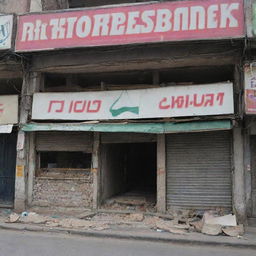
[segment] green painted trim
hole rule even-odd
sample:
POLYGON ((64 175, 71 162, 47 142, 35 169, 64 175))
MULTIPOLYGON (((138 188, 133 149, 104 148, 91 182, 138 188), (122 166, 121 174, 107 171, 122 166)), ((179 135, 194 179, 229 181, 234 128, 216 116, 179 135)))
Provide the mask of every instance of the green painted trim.
POLYGON ((221 120, 217 121, 199 121, 195 122, 173 123, 129 123, 119 124, 111 123, 104 124, 100 123, 96 124, 67 124, 49 123, 45 124, 35 123, 26 124, 22 126, 22 130, 26 132, 41 131, 79 131, 102 132, 123 132, 146 133, 160 134, 167 133, 190 132, 204 131, 215 130, 227 130, 232 128, 231 121, 229 120, 221 120))

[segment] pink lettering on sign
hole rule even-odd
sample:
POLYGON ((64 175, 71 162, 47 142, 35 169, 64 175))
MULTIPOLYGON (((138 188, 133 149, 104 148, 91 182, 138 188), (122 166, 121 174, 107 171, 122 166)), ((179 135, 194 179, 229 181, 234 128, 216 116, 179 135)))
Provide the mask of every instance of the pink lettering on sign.
POLYGON ((50 100, 48 106, 48 113, 66 113, 64 112, 73 113, 95 113, 99 112, 101 107, 102 101, 100 100, 73 100, 70 102, 71 101, 59 100, 50 100))
POLYGON ((223 106, 224 100, 224 96, 225 96, 224 92, 218 92, 220 93, 199 94, 196 93, 191 95, 170 96, 169 98, 165 97, 159 102, 159 109, 163 110, 170 109, 182 109, 191 107, 200 108, 223 106))
POLYGON ((16 44, 16 51, 24 51, 47 50, 57 48, 67 48, 87 46, 116 45, 139 43, 188 40, 242 37, 245 35, 244 26, 244 15, 243 0, 196 0, 192 1, 172 1, 168 2, 110 7, 102 7, 91 9, 81 9, 81 10, 39 14, 29 14, 18 16, 18 24, 16 44))
POLYGON ((4 111, 4 104, 0 104, 0 113, 3 113, 4 111))

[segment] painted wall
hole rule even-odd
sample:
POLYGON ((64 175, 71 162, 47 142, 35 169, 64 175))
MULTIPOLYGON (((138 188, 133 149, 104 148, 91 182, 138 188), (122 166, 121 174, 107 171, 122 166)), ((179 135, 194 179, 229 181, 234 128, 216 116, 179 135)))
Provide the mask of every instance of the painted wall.
MULTIPOLYGON (((27 12, 29 12, 30 4, 30 0, 0 0, 0 13, 12 13, 21 14, 27 12), (18 5, 17 3, 18 1, 18 5)), ((40 1, 42 0, 37 0, 40 1)))

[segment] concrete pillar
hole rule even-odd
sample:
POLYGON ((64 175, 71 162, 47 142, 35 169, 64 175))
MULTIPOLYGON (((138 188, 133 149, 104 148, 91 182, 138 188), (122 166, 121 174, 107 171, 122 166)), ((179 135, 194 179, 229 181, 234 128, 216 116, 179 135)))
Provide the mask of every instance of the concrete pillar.
POLYGON ((166 211, 166 158, 165 139, 165 134, 161 134, 157 135, 157 211, 163 213, 167 212, 166 211))
POLYGON ((17 143, 17 149, 16 168, 15 189, 15 198, 14 207, 16 211, 22 211, 25 209, 26 205, 26 187, 25 174, 26 176, 25 169, 25 163, 26 165, 25 157, 24 152, 25 154, 25 145, 26 147, 25 138, 25 133, 21 131, 18 132, 17 143))
POLYGON ((245 190, 245 186, 244 181, 245 183, 244 168, 244 154, 243 150, 244 148, 243 139, 242 128, 236 126, 233 130, 233 162, 234 166, 233 181, 233 208, 234 212, 236 215, 239 222, 240 223, 245 223, 246 221, 246 209, 245 190))
POLYGON ((94 135, 93 146, 92 163, 93 181, 93 209, 97 209, 99 207, 100 195, 100 166, 99 162, 100 162, 99 158, 100 140, 100 134, 97 132, 95 132, 94 135))
MULTIPOLYGON (((25 210, 27 205, 28 197, 28 183, 27 179, 28 175, 31 179, 31 175, 29 175, 29 162, 34 160, 29 158, 30 135, 20 130, 18 133, 17 146, 16 172, 15 187, 15 192, 14 209, 19 212, 25 210)), ((28 122, 31 115, 32 107, 32 101, 33 93, 39 90, 41 83, 41 74, 36 72, 27 72, 24 76, 22 88, 20 107, 20 116, 19 120, 20 124, 24 124, 28 122)))

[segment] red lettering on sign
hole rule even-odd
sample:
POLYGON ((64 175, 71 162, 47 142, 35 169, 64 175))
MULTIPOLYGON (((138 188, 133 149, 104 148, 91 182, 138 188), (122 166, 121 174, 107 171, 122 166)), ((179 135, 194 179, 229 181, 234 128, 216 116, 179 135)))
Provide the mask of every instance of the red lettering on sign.
POLYGON ((60 101, 53 100, 51 101, 50 101, 48 109, 48 113, 49 113, 52 111, 53 105, 55 108, 55 112, 62 112, 64 108, 64 102, 66 101, 62 100, 60 101))
POLYGON ((222 106, 224 102, 224 96, 225 96, 224 92, 221 92, 216 94, 214 93, 202 94, 198 94, 196 93, 192 95, 184 95, 174 96, 168 97, 170 98, 164 97, 159 103, 159 109, 165 110, 168 109, 177 109, 193 107, 199 108, 202 107, 213 107, 217 105, 222 106))
POLYGON ((101 105, 102 101, 100 100, 95 100, 92 102, 92 106, 93 104, 95 108, 96 105, 96 108, 95 109, 91 108, 91 101, 88 102, 88 107, 87 112, 96 113, 100 110, 101 105))
POLYGON ((167 98, 165 97, 160 101, 159 105, 159 109, 169 109, 170 107, 170 105, 165 105, 163 104, 167 102, 167 98))

